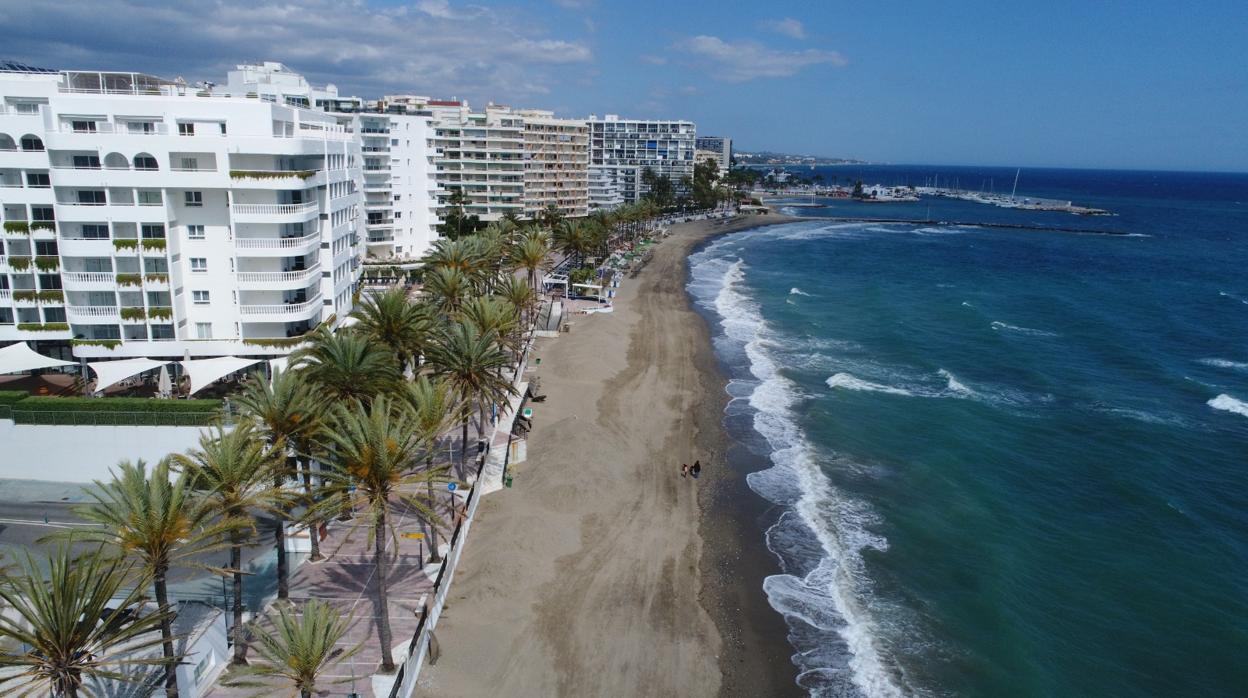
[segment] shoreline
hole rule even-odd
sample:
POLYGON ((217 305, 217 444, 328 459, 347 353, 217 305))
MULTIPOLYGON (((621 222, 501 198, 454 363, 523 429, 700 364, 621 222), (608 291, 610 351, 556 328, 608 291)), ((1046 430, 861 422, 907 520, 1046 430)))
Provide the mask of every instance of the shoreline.
POLYGON ((570 332, 537 344, 538 372, 547 401, 535 405, 527 459, 513 466, 514 486, 483 498, 436 633, 440 656, 421 672, 417 696, 533 695, 670 695, 693 696, 800 695, 783 618, 768 605, 761 583, 764 570, 780 571, 755 523, 765 502, 746 487, 739 457, 725 450, 726 375, 712 347, 710 329, 686 290, 689 252, 700 242, 722 234, 801 219, 771 214, 739 217, 719 226, 708 220, 675 225, 637 277, 624 281, 611 314, 572 315, 570 332), (701 458, 707 465, 700 480, 680 478, 679 464, 701 458))

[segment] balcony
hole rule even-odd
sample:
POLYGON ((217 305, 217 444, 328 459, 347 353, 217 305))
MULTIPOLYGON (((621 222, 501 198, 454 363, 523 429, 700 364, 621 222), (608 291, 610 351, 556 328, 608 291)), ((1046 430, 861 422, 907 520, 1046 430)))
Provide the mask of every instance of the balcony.
POLYGON ((283 190, 302 189, 308 189, 322 186, 327 183, 326 172, 322 170, 249 170, 230 169, 229 174, 232 188, 239 189, 283 190))
POLYGON ((257 238, 235 237, 235 248, 240 250, 240 256, 279 257, 302 256, 320 248, 321 236, 318 231, 302 237, 275 238, 257 238))
POLYGON ((61 278, 67 290, 93 291, 98 290, 113 290, 117 287, 116 276, 113 272, 78 272, 62 271, 61 278))
POLYGON ((66 308, 70 320, 87 324, 120 323, 120 313, 119 308, 112 306, 71 306, 66 308))
POLYGON ((319 319, 323 302, 319 293, 310 300, 300 303, 290 303, 274 305, 239 305, 240 313, 244 322, 293 322, 310 319, 319 319))
POLYGON ((240 289, 245 290, 294 290, 307 287, 312 281, 320 278, 321 268, 318 263, 305 270, 282 272, 237 272, 237 277, 240 289))
POLYGON ((290 223, 301 222, 315 218, 319 213, 319 203, 315 201, 295 204, 232 204, 230 208, 235 222, 250 223, 290 223))

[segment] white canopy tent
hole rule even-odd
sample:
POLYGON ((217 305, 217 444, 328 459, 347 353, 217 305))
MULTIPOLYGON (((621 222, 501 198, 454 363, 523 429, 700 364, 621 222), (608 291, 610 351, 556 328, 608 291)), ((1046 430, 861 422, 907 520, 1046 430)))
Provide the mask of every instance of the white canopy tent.
POLYGON ((189 394, 192 395, 225 376, 262 361, 262 359, 247 359, 235 357, 221 357, 212 359, 184 360, 180 362, 190 382, 189 394))
POLYGON ((73 366, 75 362, 56 359, 40 354, 32 349, 24 342, 19 342, 0 349, 0 374, 15 373, 62 366, 73 366))
MULTIPOLYGON (((570 285, 574 288, 582 288, 588 291, 593 291, 593 297, 601 301, 603 298, 603 289, 602 285, 582 283, 574 283, 570 285)), ((591 296, 588 292, 584 296, 591 296)))
POLYGON ((168 362, 158 361, 146 358, 135 358, 107 361, 90 362, 87 366, 96 374, 96 382, 95 391, 99 392, 128 378, 144 372, 158 368, 168 362))

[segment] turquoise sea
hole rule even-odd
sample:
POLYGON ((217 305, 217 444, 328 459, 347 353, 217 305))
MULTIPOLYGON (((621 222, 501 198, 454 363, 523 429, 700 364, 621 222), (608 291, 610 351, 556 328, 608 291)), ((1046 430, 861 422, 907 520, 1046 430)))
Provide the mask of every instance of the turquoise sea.
MULTIPOLYGON (((775 505, 764 535, 778 565, 764 586, 768 601, 786 619, 800 684, 816 696, 1231 696, 1248 694, 1248 175, 1045 170, 1023 170, 1018 194, 1068 199, 1116 212, 1106 219, 1013 210, 942 198, 902 205, 825 200, 826 208, 792 211, 827 217, 866 216, 1087 227, 1130 233, 1125 236, 1063 234, 949 225, 801 222, 725 235, 706 244, 690 258, 690 293, 712 326, 716 349, 730 378, 726 427, 771 466, 748 476, 752 490, 775 505)), ((1009 185, 1015 170, 917 167, 820 168, 825 177, 918 185, 934 175, 968 188, 1009 185)))

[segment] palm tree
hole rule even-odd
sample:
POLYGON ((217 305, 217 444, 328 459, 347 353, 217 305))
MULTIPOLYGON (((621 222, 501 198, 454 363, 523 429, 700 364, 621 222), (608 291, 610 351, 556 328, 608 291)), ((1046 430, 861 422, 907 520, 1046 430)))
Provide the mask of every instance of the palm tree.
MULTIPOLYGON (((473 412, 484 413, 490 406, 506 402, 508 397, 516 394, 514 387, 500 375, 510 363, 510 358, 500 346, 500 339, 492 330, 481 333, 473 323, 461 322, 448 327, 429 349, 429 363, 455 392, 466 407, 462 419, 461 472, 466 466, 469 415, 473 412)), ((484 435, 484 423, 478 421, 478 439, 484 435)))
POLYGON ((95 502, 75 509, 76 514, 97 526, 78 530, 72 533, 73 537, 115 546, 124 554, 138 559, 152 580, 157 603, 163 616, 160 624, 165 665, 165 692, 171 698, 176 698, 178 691, 172 621, 175 615, 169 601, 167 584, 169 571, 176 566, 203 566, 195 560, 224 546, 229 535, 238 525, 237 521, 220 517, 215 510, 196 497, 185 472, 173 477, 168 460, 163 460, 148 474, 146 464, 141 460, 133 463, 122 461, 108 483, 97 481, 89 494, 95 502))
MULTIPOLYGON (((311 501, 312 487, 309 454, 311 441, 319 430, 319 416, 324 403, 303 371, 274 371, 271 380, 265 380, 261 374, 253 373, 235 399, 243 416, 257 427, 271 449, 284 455, 292 451, 303 461, 305 496, 311 501)), ((273 528, 277 567, 278 599, 289 599, 289 568, 285 540, 286 523, 289 518, 289 508, 282 505, 275 508, 273 528)), ((296 474, 284 458, 271 474, 274 493, 284 491, 286 480, 296 474)), ((318 532, 314 522, 309 525, 313 560, 320 559, 318 532)))
POLYGON ((400 372, 404 372, 409 367, 415 368, 433 325, 433 320, 425 306, 411 303, 403 289, 395 288, 379 294, 366 294, 361 303, 352 314, 358 321, 351 331, 385 347, 395 356, 400 372))
POLYGON ((452 317, 458 313, 460 307, 464 301, 472 292, 472 278, 464 272, 458 269, 446 267, 435 267, 425 274, 423 288, 430 306, 436 311, 445 317, 452 317))
POLYGON ((538 291, 537 276, 538 271, 546 268, 550 251, 549 235, 545 231, 535 230, 524 235, 511 251, 513 263, 525 269, 528 275, 529 285, 533 288, 535 293, 538 291))
POLYGON ((527 327, 529 314, 538 301, 533 288, 520 278, 511 275, 499 288, 500 297, 509 302, 516 314, 516 327, 521 330, 527 327))
POLYGON ((170 664, 170 659, 145 657, 146 651, 162 644, 162 637, 149 635, 170 619, 167 611, 139 613, 148 579, 136 578, 135 563, 105 556, 97 549, 80 556, 73 553, 70 544, 61 544, 42 561, 37 561, 26 551, 16 574, 0 576, 0 599, 8 609, 0 617, 0 638, 8 647, 0 653, 0 691, 6 695, 37 696, 51 692, 54 696, 74 698, 87 679, 126 683, 146 683, 149 676, 121 671, 129 666, 158 666, 170 664), (15 688, 4 686, 13 682, 22 682, 15 688))
POLYGON ((327 603, 314 599, 307 601, 297 613, 291 608, 279 607, 272 634, 254 630, 255 648, 264 661, 223 681, 224 686, 241 686, 264 687, 265 683, 248 678, 252 676, 273 677, 290 684, 304 698, 311 698, 316 691, 317 679, 327 668, 352 656, 360 650, 361 644, 343 651, 336 647, 347 634, 352 622, 351 617, 342 615, 327 603))
POLYGON ((438 517, 419 491, 400 491, 404 488, 427 483, 432 479, 446 479, 441 475, 445 468, 428 470, 412 475, 407 475, 418 454, 428 447, 433 435, 421 429, 410 409, 381 394, 369 405, 358 403, 348 406, 335 404, 333 410, 333 428, 324 431, 329 450, 329 460, 336 468, 330 473, 331 486, 367 511, 371 524, 370 536, 374 544, 375 576, 378 582, 377 611, 378 638, 382 651, 382 671, 391 673, 394 669, 388 607, 386 539, 395 536, 390 524, 392 506, 401 501, 428 520, 437 521, 438 517))
MULTIPOLYGON (((400 398, 406 402, 422 432, 432 435, 429 445, 425 449, 426 470, 432 471, 434 455, 438 437, 448 428, 458 420, 462 408, 448 384, 443 380, 420 376, 414 381, 406 384, 400 398)), ((440 558, 438 550, 436 521, 427 521, 430 538, 430 562, 437 562, 440 558)), ((430 502, 434 502, 434 481, 429 479, 427 496, 430 502)))
POLYGON ((581 219, 569 219, 563 221, 555 230, 554 241, 557 248, 566 255, 573 257, 577 267, 581 267, 585 255, 592 247, 589 228, 581 219))
POLYGON ((465 303, 461 311, 460 319, 475 326, 478 332, 482 334, 492 330, 497 337, 500 344, 510 351, 515 351, 517 347, 517 310, 507 299, 496 296, 475 297, 465 303))
POLYGON ((367 402, 375 395, 393 387, 400 379, 397 365, 386 350, 362 337, 346 332, 333 333, 327 328, 321 328, 311 335, 308 345, 292 353, 291 364, 300 364, 308 379, 317 384, 335 399, 349 401, 353 399, 367 402))
POLYGON ((229 569, 233 579, 233 664, 246 664, 243 619, 243 587, 242 548, 253 541, 257 531, 250 514, 255 511, 283 513, 291 500, 282 489, 267 486, 284 469, 285 453, 268 448, 252 423, 243 422, 230 432, 219 426, 200 437, 198 450, 172 456, 173 462, 190 475, 192 486, 202 491, 220 516, 238 521, 240 525, 231 531, 229 541, 230 558, 229 569))

